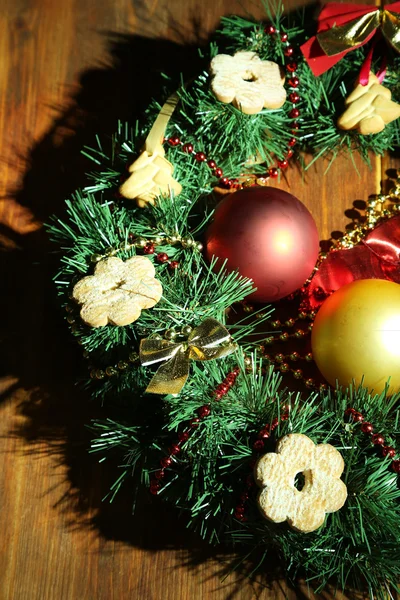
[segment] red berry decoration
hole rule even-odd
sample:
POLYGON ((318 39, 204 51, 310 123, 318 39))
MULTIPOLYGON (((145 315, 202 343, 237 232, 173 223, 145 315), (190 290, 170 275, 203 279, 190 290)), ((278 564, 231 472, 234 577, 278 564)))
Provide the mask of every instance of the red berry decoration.
POLYGON ((143 249, 144 254, 153 254, 155 250, 154 244, 147 244, 143 249))
POLYGON ((384 446, 382 449, 382 454, 384 457, 389 456, 390 458, 394 458, 396 451, 393 447, 389 446, 384 446))
POLYGON ((173 147, 175 147, 179 145, 181 143, 179 137, 175 137, 170 137, 168 140, 169 145, 173 147))
POLYGON ((202 152, 197 152, 195 155, 195 159, 199 162, 203 162, 206 161, 206 155, 202 152))
POLYGON ((264 441, 260 439, 259 439, 255 441, 253 445, 253 449, 258 452, 262 451, 264 448, 264 441))
POLYGON ((185 442, 189 439, 190 435, 189 432, 185 431, 186 432, 180 432, 178 435, 178 440, 183 443, 184 442, 185 442))
POLYGON ((208 160, 207 162, 207 166, 208 165, 210 169, 216 169, 216 162, 213 160, 208 160))
POLYGON ((170 467, 173 461, 172 460, 170 457, 163 457, 160 462, 160 463, 163 468, 167 468, 170 467))
POLYGON ((154 475, 157 480, 163 479, 165 475, 165 471, 162 469, 155 472, 154 475))
POLYGON ((157 495, 159 491, 160 487, 160 486, 158 482, 152 482, 150 486, 150 493, 154 495, 157 495))
POLYGON ((170 269, 175 270, 179 267, 179 262, 175 260, 171 261, 170 261, 169 265, 168 265, 170 269))
POLYGON ((287 72, 288 71, 292 73, 296 71, 297 69, 297 63, 293 62, 291 62, 286 65, 287 72))
POLYGON ((371 438, 372 443, 375 445, 379 445, 383 446, 385 442, 384 438, 381 433, 380 435, 379 433, 377 434, 373 434, 371 438))
POLYGON ((292 56, 294 52, 294 48, 292 46, 288 46, 284 51, 284 55, 287 57, 291 57, 292 56))
POLYGON ((371 434, 373 431, 373 425, 369 422, 364 422, 361 426, 361 430, 366 434, 371 434))
POLYGON ((268 25, 264 30, 266 34, 271 35, 275 34, 276 30, 276 28, 272 25, 268 25))
POLYGON ((396 460, 392 461, 392 468, 396 473, 400 473, 400 460, 396 460))
POLYGON ((283 43, 287 42, 288 38, 288 34, 287 33, 283 33, 282 35, 281 33, 281 38, 280 38, 283 43))
POLYGON ((298 103, 300 101, 300 97, 298 93, 297 92, 293 92, 289 94, 289 98, 290 102, 294 103, 298 103))
POLYGON ((186 153, 190 154, 193 153, 194 149, 193 145, 189 143, 187 143, 183 145, 182 150, 186 153))
POLYGON ((180 453, 181 449, 179 445, 177 444, 173 444, 169 449, 169 453, 172 455, 176 455, 180 453))
POLYGON ((278 167, 282 169, 286 169, 288 166, 288 160, 284 159, 285 160, 278 161, 278 167))
POLYGON ((258 437, 260 439, 266 439, 270 437, 270 433, 268 429, 266 427, 259 432, 258 437))
POLYGON ((214 173, 216 177, 222 177, 223 173, 222 169, 220 168, 216 168, 214 173))
POLYGON ((299 109, 295 108, 293 108, 289 113, 289 117, 294 119, 298 117, 300 114, 300 113, 299 109))
POLYGON ((277 178, 279 173, 277 168, 271 168, 269 171, 269 176, 274 179, 277 178))
POLYGON ((210 407, 207 405, 203 405, 205 406, 200 407, 197 412, 200 418, 204 418, 210 415, 211 411, 210 407))
POLYGON ((288 84, 290 87, 297 88, 299 85, 300 81, 298 77, 294 76, 288 80, 288 84))
POLYGON ((167 262, 169 258, 167 254, 165 253, 159 253, 158 255, 157 253, 157 258, 158 262, 162 263, 166 263, 167 262))

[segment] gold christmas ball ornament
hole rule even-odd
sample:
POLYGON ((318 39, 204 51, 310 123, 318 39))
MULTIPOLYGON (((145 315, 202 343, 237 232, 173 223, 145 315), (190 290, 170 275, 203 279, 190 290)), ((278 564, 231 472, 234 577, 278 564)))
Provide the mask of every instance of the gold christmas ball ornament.
POLYGON ((316 317, 312 332, 312 354, 319 369, 328 382, 333 386, 337 384, 346 387, 354 381, 356 385, 362 384, 372 392, 377 393, 383 392, 389 379, 389 395, 400 391, 400 284, 378 279, 367 279, 353 282, 343 286, 324 302, 316 317))

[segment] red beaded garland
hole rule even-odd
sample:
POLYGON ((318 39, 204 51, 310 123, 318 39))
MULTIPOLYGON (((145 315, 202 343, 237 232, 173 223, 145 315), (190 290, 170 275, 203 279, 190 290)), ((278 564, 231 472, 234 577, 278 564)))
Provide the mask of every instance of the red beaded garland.
MULTIPOLYGON (((204 152, 198 152, 194 153, 194 146, 190 143, 182 143, 179 137, 175 136, 164 140, 172 146, 182 145, 182 150, 187 153, 195 155, 195 159, 199 162, 207 162, 208 167, 213 171, 215 176, 220 179, 219 185, 228 189, 232 188, 236 189, 242 187, 240 183, 236 180, 232 180, 223 176, 223 172, 221 168, 217 166, 215 160, 207 158, 204 152)), ((294 53, 294 48, 288 43, 288 36, 287 32, 279 33, 271 23, 264 28, 264 32, 268 35, 278 34, 281 43, 285 45, 283 52, 286 57, 291 58, 294 53)), ((300 82, 298 77, 294 74, 297 69, 297 63, 292 60, 286 64, 286 69, 289 75, 288 84, 291 88, 297 88, 300 82)), ((284 159, 276 163, 280 170, 287 168, 289 159, 293 156, 293 151, 289 148, 295 145, 297 139, 291 138, 288 143, 289 149, 284 159)), ((288 100, 294 105, 300 101, 300 95, 295 91, 289 94, 288 100)), ((263 177, 277 178, 279 174, 278 168, 270 168, 263 177)), ((295 119, 300 115, 300 111, 295 107, 289 113, 290 119, 295 119)), ((291 132, 294 135, 299 127, 297 122, 293 122, 291 132)))
POLYGON ((154 244, 147 244, 143 249, 144 254, 153 254, 155 250, 154 244))
MULTIPOLYGON (((172 457, 180 453, 182 449, 180 444, 187 442, 193 430, 199 425, 200 421, 210 415, 211 411, 210 405, 206 404, 197 409, 198 417, 194 418, 189 421, 189 428, 185 431, 178 433, 178 443, 172 444, 168 451, 170 455, 163 457, 160 461, 161 469, 155 472, 150 482, 150 491, 153 495, 157 495, 160 488, 159 480, 164 478, 165 474, 164 470, 172 465, 173 461, 172 457)), ((222 396, 226 394, 235 382, 240 371, 239 367, 235 367, 219 385, 216 389, 214 395, 217 389, 219 397, 215 397, 218 401, 222 396)))
POLYGON ((279 173, 277 169, 275 168, 271 168, 269 171, 269 173, 270 177, 274 179, 275 178, 277 178, 279 173))
POLYGON ((289 86, 295 88, 297 88, 299 85, 300 81, 298 77, 296 76, 292 76, 288 81, 289 86))
POLYGON ((388 456, 393 459, 396 454, 396 450, 393 447, 389 446, 384 446, 382 449, 382 454, 384 457, 388 456))
POLYGON ((170 261, 168 266, 169 266, 170 269, 174 270, 178 268, 179 266, 179 262, 175 260, 171 261, 170 261))
POLYGON ((383 446, 385 442, 383 435, 378 433, 372 435, 371 440, 374 445, 379 445, 383 446))
POLYGON ((168 140, 169 145, 173 146, 174 147, 178 146, 181 142, 179 137, 170 137, 168 140))
POLYGON ((210 415, 211 411, 210 407, 208 405, 204 405, 197 410, 197 412, 200 418, 204 418, 210 415))
POLYGON ((400 460, 394 460, 391 465, 393 470, 397 473, 400 473, 400 460))
POLYGON ((161 263, 165 263, 167 262, 169 258, 167 254, 165 253, 158 253, 157 256, 157 260, 161 263))
POLYGON ((188 143, 185 143, 182 148, 183 151, 189 154, 193 153, 194 152, 194 148, 192 144, 188 143))
POLYGON ((373 431, 373 425, 369 422, 364 422, 361 427, 361 430, 364 432, 362 433, 371 434, 373 431))
POLYGON ((253 445, 253 449, 258 452, 262 451, 264 448, 264 441, 261 439, 259 439, 255 441, 253 445))

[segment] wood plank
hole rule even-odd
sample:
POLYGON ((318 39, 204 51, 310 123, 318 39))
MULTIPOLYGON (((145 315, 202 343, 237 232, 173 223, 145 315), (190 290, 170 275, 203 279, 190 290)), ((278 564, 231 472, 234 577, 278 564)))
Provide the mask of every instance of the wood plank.
MULTIPOLYGON (((79 153, 81 146, 92 141, 94 132, 112 133, 118 117, 124 119, 144 105, 157 86, 156 70, 177 72, 182 65, 192 70, 196 66, 195 47, 210 34, 222 14, 246 11, 234 0, 132 0, 65 0, 61 3, 50 0, 3 0, 0 18, 0 158, 0 239, 4 246, 0 268, 5 291, 0 299, 3 317, 2 340, 6 353, 1 363, 0 450, 2 465, 0 472, 1 505, 0 598, 7 600, 123 600, 134 598, 173 600, 201 598, 249 600, 253 598, 294 598, 299 594, 277 581, 269 587, 243 579, 236 573, 221 583, 221 563, 218 555, 185 529, 172 508, 144 496, 141 514, 131 519, 129 500, 121 495, 112 506, 101 503, 114 473, 98 465, 86 454, 90 436, 84 425, 101 410, 75 389, 75 378, 81 367, 80 354, 65 329, 50 279, 54 266, 41 224, 51 213, 61 211, 64 198, 82 182, 86 164, 79 153), (190 44, 183 54, 181 45, 190 44)), ((321 238, 327 238, 332 230, 343 229, 348 220, 344 212, 354 201, 378 190, 381 161, 374 161, 371 171, 357 157, 358 177, 347 159, 338 159, 327 173, 321 160, 304 176, 291 168, 283 185, 307 204, 318 222, 321 238)), ((257 16, 263 14, 256 1, 245 4, 257 16)))

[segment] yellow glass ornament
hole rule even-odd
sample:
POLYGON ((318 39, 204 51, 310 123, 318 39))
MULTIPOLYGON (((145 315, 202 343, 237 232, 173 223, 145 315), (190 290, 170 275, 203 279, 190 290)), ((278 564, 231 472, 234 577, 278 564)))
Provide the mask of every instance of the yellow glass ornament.
POLYGON ((363 385, 376 393, 382 392, 390 377, 389 394, 400 391, 400 285, 386 280, 368 279, 352 282, 342 287, 326 300, 319 311, 315 320, 312 333, 312 354, 319 369, 329 384, 347 386, 353 382, 363 385))

